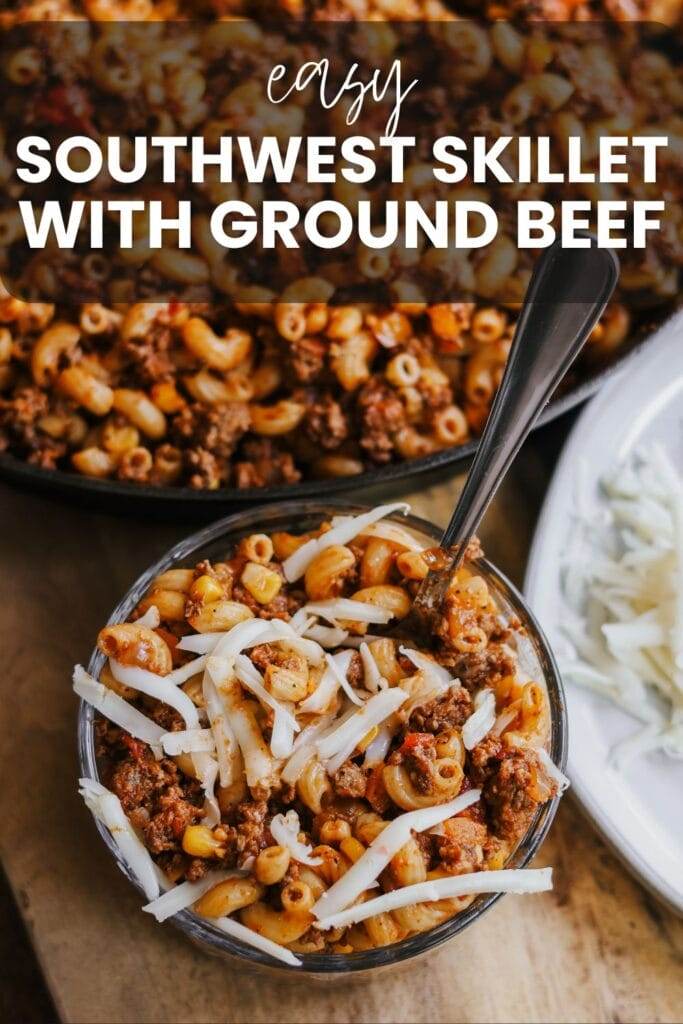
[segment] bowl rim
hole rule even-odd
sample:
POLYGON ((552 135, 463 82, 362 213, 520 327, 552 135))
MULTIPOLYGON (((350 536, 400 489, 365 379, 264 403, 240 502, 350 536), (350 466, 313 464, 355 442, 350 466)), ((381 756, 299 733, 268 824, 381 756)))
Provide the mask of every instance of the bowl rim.
MULTIPOLYGON (((317 953, 296 954, 301 960, 301 967, 290 966, 236 940, 190 910, 183 910, 167 920, 199 945, 211 948, 211 952, 247 962, 250 967, 265 967, 293 977, 352 975, 413 960, 453 938, 485 913, 505 894, 493 893, 477 897, 468 908, 434 928, 391 945, 349 954, 317 953)), ((358 514, 369 506, 350 502, 296 500, 242 510, 200 529, 175 544, 136 579, 108 617, 107 625, 124 622, 154 577, 207 545, 230 535, 236 540, 241 530, 249 531, 264 518, 292 521, 297 514, 315 518, 332 514, 358 514)), ((476 560, 477 567, 493 581, 505 600, 529 627, 528 634, 543 670, 550 704, 549 754, 562 771, 566 765, 568 743, 566 702, 561 677, 554 656, 540 625, 519 591, 499 569, 483 557, 476 560)), ((525 835, 512 854, 513 867, 525 867, 539 849, 554 819, 562 795, 558 793, 537 811, 525 835)), ((80 700, 77 721, 79 776, 99 780, 94 747, 95 708, 80 700)), ((144 896, 142 888, 125 863, 107 828, 97 819, 94 824, 120 869, 140 894, 144 896)), ((417 516, 392 514, 389 518, 438 540, 442 531, 430 521, 417 516)), ((105 656, 94 648, 86 670, 97 679, 105 656)))

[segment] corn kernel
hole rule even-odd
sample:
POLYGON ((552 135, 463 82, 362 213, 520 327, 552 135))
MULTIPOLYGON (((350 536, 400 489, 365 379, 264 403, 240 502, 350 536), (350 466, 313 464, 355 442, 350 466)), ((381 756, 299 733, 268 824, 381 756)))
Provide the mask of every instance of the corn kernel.
POLYGON ((264 605, 270 603, 280 591, 283 582, 281 576, 273 570, 253 562, 247 562, 241 576, 241 582, 257 602, 264 605))
POLYGON ((222 843, 216 838, 208 827, 203 825, 190 825, 185 830, 182 841, 183 850, 192 856, 207 858, 221 858, 225 856, 226 850, 222 843))
POLYGON ((190 596, 195 600, 203 603, 222 599, 225 595, 223 588, 219 582, 214 577, 204 574, 196 579, 192 584, 190 591, 190 596))
POLYGON ((378 726, 375 726, 367 732, 362 738, 357 745, 357 751, 364 752, 372 741, 373 741, 378 734, 379 730, 378 726))
POLYGON ((341 818, 335 818, 325 821, 320 828, 320 837, 322 842, 326 844, 338 843, 345 839, 350 837, 351 831, 349 823, 345 820, 341 818))
POLYGON ((487 868, 491 870, 500 870, 504 868, 506 859, 506 853, 504 849, 501 849, 493 854, 487 861, 487 868))
POLYGON ((366 850, 365 846, 358 840, 354 837, 350 836, 341 841, 340 848, 346 857, 354 863, 362 857, 366 850))

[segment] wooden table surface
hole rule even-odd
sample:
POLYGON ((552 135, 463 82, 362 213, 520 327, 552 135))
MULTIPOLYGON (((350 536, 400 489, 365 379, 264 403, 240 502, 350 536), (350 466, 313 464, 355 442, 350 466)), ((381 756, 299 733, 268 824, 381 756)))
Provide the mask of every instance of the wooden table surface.
MULTIPOLYGON (((100 623, 140 571, 190 529, 186 526, 125 521, 0 487, 0 529, 4 598, 0 612, 0 648, 5 666, 0 735, 0 855, 61 1018, 67 1022, 249 1022, 541 1022, 677 1022, 683 1014, 683 922, 655 902, 621 867, 570 797, 566 799, 535 864, 554 866, 555 891, 534 897, 505 897, 482 921, 411 971, 363 983, 317 986, 247 974, 194 949, 173 927, 161 926, 139 911, 139 898, 113 864, 76 792, 75 700, 70 690, 71 665, 87 659, 100 623)), ((547 435, 528 444, 487 518, 482 536, 488 554, 519 583, 528 545, 556 449, 547 435)), ((461 480, 457 479, 411 496, 415 511, 443 524, 461 480)))

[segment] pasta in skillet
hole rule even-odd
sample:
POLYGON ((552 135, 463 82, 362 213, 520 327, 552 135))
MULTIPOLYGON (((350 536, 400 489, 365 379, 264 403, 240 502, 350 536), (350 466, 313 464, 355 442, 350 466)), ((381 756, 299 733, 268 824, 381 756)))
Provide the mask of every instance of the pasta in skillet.
MULTIPOLYGON (((516 249, 510 219, 515 190, 501 197, 501 233, 482 251, 401 253, 358 248, 312 277, 298 253, 276 261, 227 259, 208 231, 208 210, 226 199, 262 200, 265 191, 285 195, 304 207, 325 190, 303 180, 281 187, 218 182, 211 169, 193 202, 193 251, 153 250, 144 242, 145 214, 136 223, 143 237, 132 249, 103 253, 35 253, 26 270, 29 285, 44 301, 0 296, 0 450, 39 467, 138 484, 214 489, 290 485, 302 479, 343 477, 464 444, 480 434, 503 372, 519 308, 532 270, 534 252, 516 249), (382 286, 380 298, 359 301, 350 283, 382 286), (426 277, 440 282, 438 297, 427 294, 426 277), (146 295, 165 301, 139 301, 138 282, 146 295)), ((590 154, 599 135, 655 131, 672 139, 662 186, 668 196, 665 225, 645 251, 625 253, 619 291, 590 338, 579 375, 617 357, 633 335, 676 303, 683 259, 680 211, 681 82, 675 61, 653 36, 623 33, 617 46, 604 43, 600 25, 581 35, 562 33, 552 21, 635 17, 674 22, 680 6, 672 0, 637 3, 491 3, 484 6, 488 24, 459 21, 482 6, 415 0, 274 4, 287 23, 369 19, 368 47, 381 19, 433 22, 433 50, 448 71, 458 67, 458 123, 464 135, 548 135, 560 152, 570 134, 585 139, 590 154)), ((285 136, 306 130, 306 101, 266 106, 256 86, 282 50, 253 3, 188 2, 37 0, 0 7, 0 27, 81 17, 103 22, 78 83, 50 86, 69 50, 69 37, 17 52, 1 73, 10 98, 0 129, 0 185, 6 186, 11 169, 12 110, 32 95, 32 129, 58 138, 64 126, 105 136, 115 123, 127 139, 148 133, 150 122, 161 135, 203 133, 210 145, 255 119, 259 132, 285 136), (241 73, 215 58, 228 39, 241 73), (174 32, 174 17, 197 18, 184 24, 182 42, 174 32), (149 36, 139 31, 145 20, 154 21, 149 36)), ((411 156, 402 185, 380 178, 372 189, 339 179, 328 192, 352 210, 360 199, 417 196, 426 211, 436 197, 485 196, 485 188, 467 183, 437 192, 421 153, 411 156)), ((20 233, 13 196, 0 202, 0 274, 16 266, 20 233)), ((448 78, 428 99, 429 118, 448 132, 448 78)), ((179 201, 176 189, 153 178, 148 187, 170 208, 179 201)), ((378 36, 372 44, 402 54, 399 29, 378 36)), ((420 106, 404 114, 406 135, 426 121, 420 106)), ((540 186, 532 195, 557 202, 567 190, 540 186)), ((347 130, 333 109, 324 127, 333 137, 347 130)), ((619 191, 630 198, 654 195, 637 183, 619 191)))

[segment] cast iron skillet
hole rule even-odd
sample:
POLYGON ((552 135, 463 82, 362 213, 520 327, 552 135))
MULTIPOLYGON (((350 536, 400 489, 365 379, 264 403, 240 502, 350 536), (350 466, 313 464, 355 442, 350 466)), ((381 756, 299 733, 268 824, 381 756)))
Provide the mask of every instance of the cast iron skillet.
MULTIPOLYGON (((307 497, 325 497, 352 492, 369 498, 404 493, 409 480, 427 485, 464 468, 473 457, 479 442, 475 439, 465 444, 416 459, 393 463, 352 477, 304 481, 294 484, 249 489, 195 490, 186 487, 144 486, 109 480, 98 480, 59 470, 47 470, 27 464, 9 454, 0 455, 0 477, 23 488, 59 497, 82 506, 127 515, 145 515, 160 519, 208 520, 217 518, 240 506, 277 500, 307 497)), ((652 329, 652 325, 640 330, 624 356, 551 401, 539 418, 536 429, 552 421, 585 401, 600 389, 603 383, 612 378, 648 340, 652 329)))

